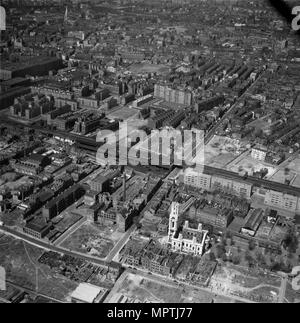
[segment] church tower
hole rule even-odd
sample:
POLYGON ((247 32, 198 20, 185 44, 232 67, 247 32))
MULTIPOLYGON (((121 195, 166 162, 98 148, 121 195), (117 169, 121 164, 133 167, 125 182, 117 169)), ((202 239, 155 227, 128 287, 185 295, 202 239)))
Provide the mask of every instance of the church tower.
POLYGON ((171 206, 171 211, 169 219, 169 230, 168 234, 169 242, 171 242, 171 240, 174 236, 178 228, 179 210, 180 204, 176 202, 173 202, 171 206))

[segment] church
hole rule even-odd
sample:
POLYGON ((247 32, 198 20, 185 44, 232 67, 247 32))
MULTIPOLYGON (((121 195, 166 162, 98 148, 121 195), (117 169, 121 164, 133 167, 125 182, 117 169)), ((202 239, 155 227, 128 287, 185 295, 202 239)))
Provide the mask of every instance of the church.
POLYGON ((177 202, 173 202, 171 207, 171 211, 169 219, 169 224, 168 243, 170 244, 172 252, 177 252, 181 253, 188 254, 195 256, 202 256, 205 250, 206 245, 209 241, 208 231, 203 230, 202 224, 199 224, 197 229, 191 228, 188 221, 185 221, 184 225, 182 229, 179 226, 179 222, 180 204, 177 202))

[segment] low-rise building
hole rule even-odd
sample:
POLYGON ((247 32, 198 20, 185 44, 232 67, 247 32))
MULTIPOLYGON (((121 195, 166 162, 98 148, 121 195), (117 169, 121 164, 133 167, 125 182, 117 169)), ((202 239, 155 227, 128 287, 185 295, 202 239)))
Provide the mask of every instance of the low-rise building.
POLYGON ((242 233, 253 237, 255 236, 263 220, 263 210, 261 209, 256 209, 250 211, 246 219, 246 221, 245 225, 242 229, 242 233))
POLYGON ((100 287, 87 283, 81 283, 77 288, 71 295, 71 302, 74 303, 102 303, 107 295, 108 295, 108 290, 104 288, 100 287))

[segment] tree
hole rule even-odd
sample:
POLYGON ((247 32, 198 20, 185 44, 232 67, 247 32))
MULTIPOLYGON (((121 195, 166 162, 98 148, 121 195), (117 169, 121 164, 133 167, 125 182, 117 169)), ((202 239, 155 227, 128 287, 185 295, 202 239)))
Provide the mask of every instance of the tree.
POLYGON ((290 229, 283 242, 283 245, 286 250, 290 253, 295 254, 298 248, 298 246, 299 242, 294 230, 292 229, 290 229))
POLYGON ((255 263, 255 261, 251 254, 248 252, 246 252, 245 256, 245 260, 247 261, 250 268, 253 267, 254 267, 255 263))
POLYGON ((239 265, 241 262, 240 256, 237 255, 233 257, 232 260, 234 265, 239 265))
POLYGON ((250 251, 254 251, 256 247, 256 243, 252 240, 250 241, 249 242, 249 246, 248 246, 250 251))
POLYGON ((209 256, 210 256, 210 261, 216 261, 216 257, 214 253, 212 251, 209 256))
POLYGON ((222 239, 222 244, 224 247, 224 249, 227 245, 227 239, 225 238, 222 239))
POLYGON ((258 262, 261 267, 265 267, 266 265, 266 260, 264 256, 261 252, 259 252, 256 254, 256 258, 258 262))
POLYGON ((228 239, 232 239, 232 233, 228 231, 226 233, 226 238, 228 239))
POLYGON ((225 262, 229 261, 228 260, 228 258, 225 252, 222 256, 222 260, 225 262))
POLYGON ((222 245, 218 245, 217 248, 217 257, 218 259, 222 259, 222 258, 225 253, 226 256, 226 250, 224 246, 222 245))

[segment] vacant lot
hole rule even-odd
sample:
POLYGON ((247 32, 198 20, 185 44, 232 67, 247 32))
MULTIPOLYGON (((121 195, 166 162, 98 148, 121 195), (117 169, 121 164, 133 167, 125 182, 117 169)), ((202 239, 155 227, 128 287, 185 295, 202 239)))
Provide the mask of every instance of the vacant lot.
POLYGON ((213 167, 220 168, 224 168, 235 159, 243 153, 247 149, 244 147, 236 140, 229 138, 225 137, 215 136, 208 145, 205 146, 205 164, 213 167))
POLYGON ((290 182, 295 178, 296 174, 296 173, 292 171, 280 170, 274 174, 271 179, 272 181, 284 184, 288 181, 290 182))
POLYGON ((117 242, 121 239, 122 235, 114 230, 107 227, 96 226, 95 224, 86 223, 82 226, 65 241, 62 245, 63 248, 70 249, 81 253, 90 255, 101 259, 106 258, 117 242))
POLYGON ((4 213, 0 213, 0 220, 3 221, 6 226, 11 227, 21 227, 22 225, 23 218, 22 217, 22 213, 20 210, 16 209, 15 210, 10 212, 4 213))
POLYGON ((249 271, 241 267, 240 267, 227 264, 218 268, 215 273, 211 282, 211 286, 213 290, 221 292, 229 296, 231 295, 243 298, 253 302, 273 303, 278 301, 279 290, 281 285, 281 278, 275 275, 267 274, 253 270, 249 271))
POLYGON ((259 172, 263 169, 268 169, 268 173, 267 178, 269 178, 274 175, 275 171, 276 173, 276 168, 268 164, 259 161, 254 159, 249 155, 246 156, 235 164, 231 166, 229 170, 237 173, 240 172, 246 172, 250 175, 251 175, 255 172, 259 172))
POLYGON ((292 186, 299 187, 300 187, 300 175, 297 175, 295 179, 293 180, 292 185, 292 186))
POLYGON ((155 278, 146 278, 139 275, 128 274, 122 283, 117 292, 117 293, 125 296, 130 299, 138 300, 142 302, 149 301, 155 303, 172 303, 176 304, 185 303, 211 303, 213 300, 217 302, 230 302, 230 299, 223 297, 217 297, 209 292, 197 290, 190 287, 178 287, 176 286, 172 287, 171 283, 160 281, 155 278))
POLYGON ((50 297, 64 301, 72 291, 76 289, 77 284, 61 276, 56 275, 46 266, 39 264, 37 260, 43 253, 42 249, 32 246, 22 241, 6 236, 1 235, 0 238, 0 263, 6 270, 7 280, 21 287, 36 291, 50 297))
POLYGON ((287 166, 287 170, 288 169, 298 174, 300 174, 300 157, 293 159, 287 166))

